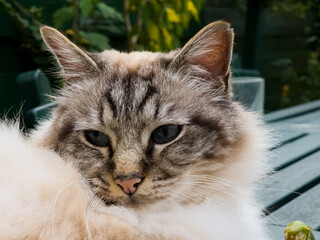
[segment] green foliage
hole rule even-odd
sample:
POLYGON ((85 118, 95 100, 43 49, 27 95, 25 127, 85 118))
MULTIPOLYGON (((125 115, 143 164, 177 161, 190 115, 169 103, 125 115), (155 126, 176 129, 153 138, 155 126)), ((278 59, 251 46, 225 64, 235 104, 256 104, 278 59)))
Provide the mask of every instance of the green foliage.
POLYGON ((71 1, 67 1, 67 5, 59 9, 53 14, 53 19, 54 27, 58 29, 71 37, 74 42, 88 50, 94 50, 101 51, 110 48, 108 35, 117 33, 124 30, 123 27, 123 20, 122 15, 113 8, 109 6, 105 3, 99 0, 75 0, 71 1))
POLYGON ((268 2, 269 6, 273 12, 281 12, 292 13, 296 16, 301 18, 305 18, 312 7, 315 3, 317 1, 313 0, 303 0, 299 1, 293 0, 286 0, 280 1, 276 0, 272 0, 268 2))
POLYGON ((211 1, 207 1, 206 4, 210 3, 210 5, 215 7, 218 8, 236 8, 242 11, 242 12, 246 12, 247 10, 247 0, 209 0, 211 1))
POLYGON ((40 67, 44 65, 44 58, 42 57, 43 51, 41 45, 41 36, 39 30, 40 25, 39 18, 41 18, 43 9, 33 6, 28 10, 22 7, 18 2, 14 0, 10 1, 6 0, 0 0, 0 4, 10 16, 11 16, 21 33, 19 36, 19 40, 21 41, 21 47, 27 50, 28 54, 33 57, 34 62, 38 64, 40 67))
MULTIPOLYGON (((170 50, 179 46, 181 37, 183 33, 187 28, 191 19, 199 22, 199 10, 202 7, 204 0, 123 0, 123 14, 119 13, 116 9, 106 4, 107 0, 66 0, 54 11, 49 20, 50 24, 68 37, 79 46, 90 51, 99 51, 110 48, 110 40, 108 36, 126 36, 127 40, 127 51, 146 49, 153 51, 161 51, 170 50)), ((0 4, 13 18, 20 30, 21 36, 19 38, 22 47, 26 49, 41 68, 46 68, 48 63, 44 54, 45 50, 40 36, 39 27, 43 24, 48 24, 44 19, 48 20, 48 16, 44 16, 47 7, 51 7, 50 2, 45 1, 41 7, 34 6, 26 7, 16 0, 0 0, 0 4)))
POLYGON ((104 35, 100 33, 94 32, 87 32, 79 31, 79 35, 81 36, 83 45, 84 44, 89 44, 96 48, 101 50, 106 49, 110 48, 109 43, 109 39, 104 35))
POLYGON ((310 52, 309 57, 307 61, 307 69, 303 72, 298 72, 294 66, 293 60, 289 59, 279 59, 272 64, 277 67, 281 73, 279 77, 282 83, 282 90, 281 88, 282 96, 281 103, 282 107, 286 107, 292 105, 298 104, 302 102, 306 102, 320 98, 320 62, 318 57, 315 52, 310 52))
POLYGON ((281 59, 274 62, 274 65, 279 67, 280 76, 282 83, 282 105, 283 107, 313 100, 320 98, 320 28, 319 30, 320 22, 320 0, 304 0, 300 1, 290 0, 278 1, 274 0, 269 2, 269 8, 275 12, 284 13, 290 13, 300 18, 304 18, 308 17, 313 19, 313 25, 304 30, 309 36, 306 40, 306 45, 308 49, 306 50, 307 56, 306 69, 303 71, 297 71, 294 62, 290 59, 281 59))
MULTIPOLYGON (((111 34, 117 34, 124 31, 123 17, 120 13, 100 0, 67 0, 64 5, 53 13, 52 18, 53 26, 65 34, 72 38, 75 43, 88 50, 96 50, 100 51, 109 48, 109 39, 107 36, 111 34)), ((0 3, 12 17, 19 27, 23 36, 27 36, 29 37, 22 40, 26 43, 33 43, 25 45, 26 47, 30 47, 31 52, 38 53, 40 52, 35 49, 42 49, 41 37, 39 31, 40 24, 45 24, 43 15, 45 7, 39 8, 35 6, 31 6, 30 8, 25 8, 15 0, 0 0, 0 3)))
POLYGON ((71 8, 67 7, 63 7, 59 9, 53 14, 53 23, 56 28, 61 29, 63 28, 65 22, 70 21, 73 19, 73 12, 71 8))
POLYGON ((119 12, 115 11, 115 9, 109 6, 102 2, 98 2, 100 3, 97 3, 97 9, 99 10, 103 17, 108 18, 116 19, 122 22, 123 21, 123 17, 122 16, 119 12))
POLYGON ((145 49, 153 51, 164 51, 173 49, 180 45, 180 39, 183 33, 188 27, 189 23, 192 18, 199 22, 199 10, 202 7, 204 0, 128 0, 124 0, 124 14, 127 36, 127 49, 130 51, 137 49, 145 49))

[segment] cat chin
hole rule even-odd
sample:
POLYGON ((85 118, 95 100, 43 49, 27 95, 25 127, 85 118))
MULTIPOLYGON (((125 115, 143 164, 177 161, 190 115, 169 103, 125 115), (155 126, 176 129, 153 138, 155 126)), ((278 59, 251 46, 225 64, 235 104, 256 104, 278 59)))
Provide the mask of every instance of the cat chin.
POLYGON ((136 195, 138 196, 124 196, 123 198, 119 199, 112 199, 114 200, 108 199, 100 198, 103 202, 105 206, 110 207, 116 206, 123 207, 135 210, 142 210, 142 209, 151 207, 152 208, 155 206, 159 205, 163 205, 164 202, 167 206, 170 202, 167 197, 163 196, 164 197, 159 197, 155 199, 144 197, 146 196, 142 196, 136 195))

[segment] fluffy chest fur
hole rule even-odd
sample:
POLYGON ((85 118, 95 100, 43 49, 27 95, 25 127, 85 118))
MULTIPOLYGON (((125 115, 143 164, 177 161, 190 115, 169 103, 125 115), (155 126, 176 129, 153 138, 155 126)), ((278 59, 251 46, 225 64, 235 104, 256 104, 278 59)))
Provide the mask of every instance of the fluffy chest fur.
MULTIPOLYGON (((3 210, 0 219, 0 230, 2 239, 227 239, 258 239, 267 239, 263 232, 262 223, 249 186, 240 182, 226 182, 226 186, 221 186, 215 198, 206 197, 205 201, 194 198, 194 204, 181 204, 173 199, 168 199, 156 204, 140 209, 129 208, 122 206, 107 206, 92 194, 85 180, 74 167, 64 161, 56 154, 51 151, 30 144, 19 132, 16 126, 9 126, 3 123, 0 126, 0 158, 1 170, 0 189, 1 193, 0 206, 3 210), (225 191, 229 191, 227 195, 223 194, 225 191), (19 153, 15 150, 19 148, 19 153)), ((247 166, 239 165, 237 171, 244 171, 248 174, 241 179, 245 184, 247 176, 254 168, 253 161, 249 161, 247 166)), ((253 152, 237 156, 238 160, 244 161, 257 157, 261 157, 259 152, 253 152)), ((222 176, 230 181, 235 172, 231 170, 228 175, 222 176)), ((215 184, 207 185, 214 188, 215 184)))

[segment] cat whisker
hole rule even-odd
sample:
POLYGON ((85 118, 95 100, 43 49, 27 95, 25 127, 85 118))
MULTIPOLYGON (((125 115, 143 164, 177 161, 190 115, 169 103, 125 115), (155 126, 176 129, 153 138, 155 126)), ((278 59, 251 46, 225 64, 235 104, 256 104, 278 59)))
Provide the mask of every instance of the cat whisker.
MULTIPOLYGON (((198 205, 202 203, 203 203, 204 199, 203 201, 202 196, 200 200, 201 201, 195 201, 194 197, 192 194, 188 195, 184 193, 174 194, 171 192, 170 194, 174 199, 168 199, 169 200, 174 201, 172 202, 177 203, 177 201, 175 199, 179 200, 184 202, 188 204, 186 205, 198 205), (182 198, 182 199, 179 198, 183 197, 182 198)), ((206 196, 206 199, 208 199, 215 203, 215 205, 218 205, 225 208, 229 209, 233 206, 230 204, 226 204, 225 200, 224 202, 223 202, 216 200, 218 199, 213 199, 209 197, 206 196)), ((205 207, 209 210, 211 209, 209 207, 205 207)), ((201 195, 197 196, 200 197, 200 196, 201 195)))
POLYGON ((188 185, 193 184, 191 185, 196 185, 200 187, 203 186, 208 186, 217 187, 226 188, 230 188, 234 190, 239 191, 239 190, 240 189, 235 186, 229 185, 231 184, 226 184, 222 182, 218 181, 214 182, 212 181, 202 180, 198 181, 193 180, 189 181, 188 185))
POLYGON ((268 217, 268 219, 266 220, 271 221, 272 224, 279 226, 283 225, 281 221, 277 218, 271 214, 269 214, 268 217))
POLYGON ((187 177, 199 179, 206 179, 214 181, 213 180, 224 182, 225 184, 229 184, 233 186, 235 185, 235 182, 231 182, 231 181, 224 178, 214 176, 210 175, 192 175, 188 174, 187 177))
MULTIPOLYGON (((213 191, 218 191, 223 193, 233 198, 235 198, 237 197, 228 191, 227 190, 225 186, 222 186, 220 187, 217 185, 212 186, 212 185, 203 184, 202 182, 198 183, 194 182, 191 182, 187 184, 192 187, 196 187, 206 189, 213 191)), ((240 192, 239 189, 232 188, 232 190, 237 190, 235 191, 240 192)), ((185 186, 185 185, 186 184, 182 185, 185 186)))
POLYGON ((242 187, 239 185, 238 185, 231 183, 226 182, 226 181, 214 179, 192 179, 191 177, 190 182, 197 182, 201 184, 202 182, 202 184, 219 185, 235 189, 236 190, 242 187))
POLYGON ((82 182, 84 181, 82 180, 76 180, 66 185, 60 189, 56 195, 53 200, 50 204, 48 208, 44 223, 41 232, 40 230, 40 235, 44 230, 47 223, 48 218, 50 214, 50 209, 52 208, 51 226, 51 233, 53 237, 54 235, 54 226, 55 210, 56 204, 59 197, 62 193, 65 190, 69 187, 77 183, 82 182))
POLYGON ((192 204, 192 201, 188 199, 190 199, 190 196, 188 196, 182 193, 176 194, 175 194, 171 192, 169 194, 171 198, 167 198, 167 199, 172 201, 172 202, 176 204, 178 200, 179 203, 182 200, 187 203, 190 204, 192 204))
POLYGON ((52 213, 51 226, 52 236, 54 236, 54 226, 55 210, 56 204, 59 197, 62 193, 65 190, 69 187, 75 184, 76 183, 82 182, 82 180, 76 180, 78 181, 74 181, 68 184, 61 189, 60 190, 57 194, 55 198, 54 199, 52 207, 52 213))
MULTIPOLYGON (((267 224, 270 225, 274 226, 274 227, 279 229, 279 232, 283 232, 285 227, 285 226, 274 224, 267 224)), ((276 234, 272 231, 268 231, 269 234, 272 235, 272 239, 277 239, 277 238, 276 234)))
POLYGON ((222 192, 232 198, 225 198, 224 197, 223 202, 218 200, 221 198, 221 195, 216 197, 210 196, 207 194, 205 194, 197 193, 190 189, 187 190, 187 191, 175 193, 176 199, 179 201, 184 201, 190 204, 195 204, 196 202, 199 204, 205 200, 209 200, 215 203, 215 205, 219 204, 221 206, 228 209, 236 207, 234 206, 234 202, 238 201, 237 200, 237 195, 233 195, 227 191, 225 191, 221 189, 216 189, 214 190, 222 192), (195 201, 194 196, 197 196, 197 201, 195 201), (190 198, 191 200, 191 201, 189 200, 190 198), (201 201, 198 200, 200 199, 201 201))
POLYGON ((88 236, 89 239, 93 239, 92 236, 89 225, 89 223, 88 219, 91 219, 91 222, 93 222, 94 212, 96 210, 96 206, 100 204, 101 202, 101 198, 98 198, 96 195, 97 191, 93 192, 92 191, 91 199, 89 204, 87 208, 85 221, 86 223, 86 228, 88 236))

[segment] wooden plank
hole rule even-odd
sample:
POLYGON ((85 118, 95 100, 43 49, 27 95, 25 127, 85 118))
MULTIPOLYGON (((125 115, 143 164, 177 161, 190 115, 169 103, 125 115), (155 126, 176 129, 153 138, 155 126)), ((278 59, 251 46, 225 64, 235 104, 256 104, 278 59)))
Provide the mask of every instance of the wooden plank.
POLYGON ((294 164, 293 164, 282 170, 270 176, 261 184, 261 188, 258 193, 258 198, 263 205, 265 209, 269 208, 269 209, 279 204, 281 205, 285 202, 300 194, 297 192, 301 191, 309 185, 312 184, 316 184, 320 179, 320 151, 319 151, 294 164))
MULTIPOLYGON (((269 225, 268 226, 267 230, 269 234, 269 235, 272 240, 284 240, 284 232, 285 226, 269 225)), ((313 232, 315 239, 320 239, 320 232, 316 231, 313 230, 313 232)))
POLYGON ((290 142, 279 148, 274 149, 272 152, 273 156, 269 161, 270 166, 274 169, 279 169, 283 168, 288 165, 307 155, 311 154, 319 149, 320 149, 320 134, 310 134, 305 136, 294 141, 290 142))
POLYGON ((291 107, 284 109, 265 114, 264 119, 268 122, 273 122, 281 120, 287 118, 299 115, 301 115, 307 112, 313 111, 317 109, 320 109, 320 100, 317 100, 312 102, 298 105, 298 106, 291 107))
POLYGON ((273 142, 274 146, 271 148, 276 148, 281 146, 292 141, 302 137, 306 134, 302 132, 298 132, 290 131, 292 132, 284 131, 279 130, 281 129, 276 130, 278 131, 274 130, 272 136, 273 134, 273 142))
POLYGON ((280 128, 285 128, 290 124, 297 124, 313 122, 313 123, 318 122, 320 123, 320 110, 315 110, 317 111, 314 111, 293 117, 275 122, 270 124, 271 127, 280 128))
POLYGON ((284 232, 285 226, 274 225, 269 224, 267 228, 268 236, 269 234, 270 239, 275 240, 282 240, 286 239, 284 237, 284 232))
POLYGON ((271 223, 275 223, 281 225, 286 225, 291 222, 297 220, 303 221, 314 229, 320 226, 320 203, 319 199, 320 195, 320 187, 319 185, 312 188, 308 191, 288 203, 279 209, 267 216, 267 218, 271 223))
MULTIPOLYGON (((318 117, 317 117, 313 119, 309 119, 307 122, 303 123, 297 123, 287 124, 287 126, 282 128, 283 131, 293 131, 297 133, 316 133, 320 133, 320 118, 318 117)), ((279 129, 278 127, 277 129, 279 129)))
POLYGON ((320 133, 320 123, 313 123, 311 120, 309 123, 305 123, 289 124, 285 126, 283 126, 283 131, 288 132, 294 132, 298 134, 299 133, 303 134, 302 133, 306 134, 311 133, 320 133))

